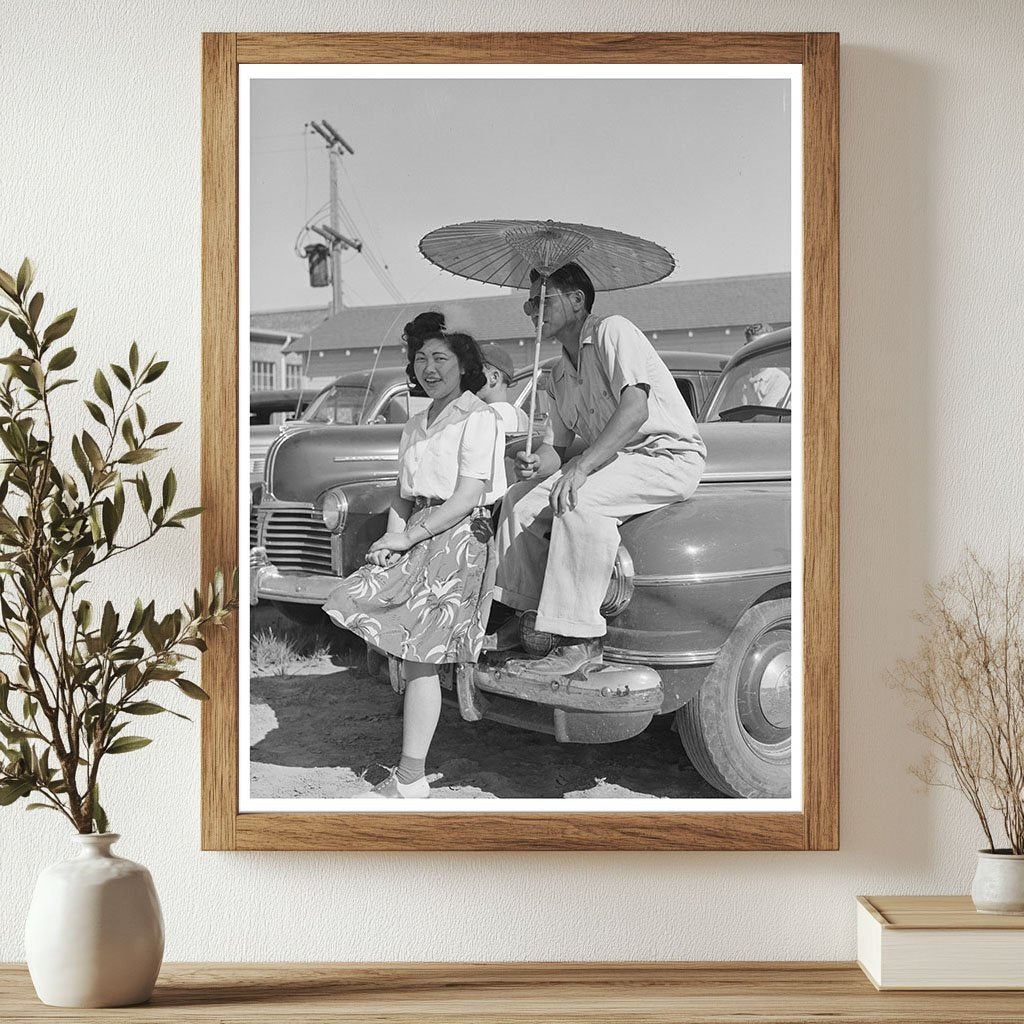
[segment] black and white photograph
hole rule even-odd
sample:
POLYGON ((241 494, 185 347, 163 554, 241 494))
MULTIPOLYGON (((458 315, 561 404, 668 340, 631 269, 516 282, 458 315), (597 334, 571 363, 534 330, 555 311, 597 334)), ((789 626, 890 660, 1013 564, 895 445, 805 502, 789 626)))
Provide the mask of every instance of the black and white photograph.
POLYGON ((802 493, 801 75, 798 65, 624 66, 247 65, 239 83, 239 553, 250 552, 241 605, 239 809, 247 811, 660 811, 797 810, 801 809, 802 493))

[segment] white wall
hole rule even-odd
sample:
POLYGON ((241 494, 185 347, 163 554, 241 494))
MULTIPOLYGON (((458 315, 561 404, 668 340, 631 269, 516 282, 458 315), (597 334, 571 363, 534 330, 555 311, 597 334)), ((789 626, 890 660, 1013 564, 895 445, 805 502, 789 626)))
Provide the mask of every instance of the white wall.
MULTIPOLYGON (((126 854, 151 866, 168 919, 168 959, 665 959, 850 958, 854 950, 854 894, 870 892, 965 892, 979 835, 962 805, 937 790, 922 796, 904 768, 917 746, 884 674, 913 638, 909 617, 923 582, 951 564, 968 542, 993 559, 1021 546, 1021 259, 1022 231, 1021 21, 1016 0, 791 0, 787 2, 684 0, 466 3, 392 0, 142 3, 131 0, 8 0, 0 43, 0 267, 32 253, 55 306, 81 306, 75 337, 86 364, 106 358, 133 339, 174 358, 171 379, 150 404, 150 412, 188 422, 173 448, 183 493, 197 494, 200 234, 199 35, 202 30, 839 30, 842 35, 842 851, 816 854, 214 854, 198 850, 198 735, 183 723, 160 720, 158 743, 118 764, 106 793, 126 854)), ((72 846, 57 817, 19 811, 0 810, 0 960, 22 958, 20 931, 36 871, 72 846)), ((170 595, 189 593, 198 564, 193 538, 152 551, 136 570, 140 588, 162 578, 170 595)), ((119 598, 134 594, 132 580, 110 584, 119 598)))

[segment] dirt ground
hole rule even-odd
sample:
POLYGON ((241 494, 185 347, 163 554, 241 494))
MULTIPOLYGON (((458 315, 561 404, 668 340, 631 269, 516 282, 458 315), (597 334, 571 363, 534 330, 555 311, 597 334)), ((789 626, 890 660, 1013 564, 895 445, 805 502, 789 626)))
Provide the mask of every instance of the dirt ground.
MULTIPOLYGON (((344 798, 361 796, 385 776, 384 766, 396 764, 401 744, 402 700, 386 682, 372 678, 365 672, 362 647, 353 643, 324 654, 277 665, 271 674, 255 675, 250 682, 251 749, 250 774, 252 798, 344 798)), ((427 765, 433 798, 716 798, 722 795, 706 784, 686 760, 668 715, 657 719, 644 733, 628 741, 597 745, 559 744, 552 737, 490 722, 465 722, 454 704, 445 701, 427 765)))

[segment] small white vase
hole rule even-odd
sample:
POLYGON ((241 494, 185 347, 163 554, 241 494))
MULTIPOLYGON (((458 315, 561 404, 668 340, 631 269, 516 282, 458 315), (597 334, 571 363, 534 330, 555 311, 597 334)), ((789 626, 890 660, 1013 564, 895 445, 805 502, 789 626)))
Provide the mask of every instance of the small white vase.
POLYGON ((164 939, 162 914, 151 876, 145 867, 114 855, 110 848, 120 837, 114 833, 73 836, 82 848, 78 856, 43 869, 37 882, 26 923, 26 960, 38 998, 47 1005, 70 1007, 113 1007, 139 1004, 151 996, 162 962, 164 939))
POLYGON ((971 894, 976 910, 982 913, 1024 915, 1024 855, 1001 851, 979 851, 977 868, 971 890, 971 894))

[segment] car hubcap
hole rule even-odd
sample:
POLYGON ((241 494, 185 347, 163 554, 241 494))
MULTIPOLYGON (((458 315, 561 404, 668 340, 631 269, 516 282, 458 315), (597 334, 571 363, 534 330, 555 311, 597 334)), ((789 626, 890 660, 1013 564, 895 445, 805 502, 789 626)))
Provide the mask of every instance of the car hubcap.
POLYGON ((792 674, 791 629, 788 621, 770 624, 750 644, 741 665, 737 698, 740 720, 746 732, 757 742, 768 745, 780 744, 791 736, 791 686, 792 674))
POLYGON ((764 718, 775 727, 781 729, 788 729, 790 724, 791 700, 791 652, 787 651, 773 658, 766 666, 760 681, 759 701, 764 718))

